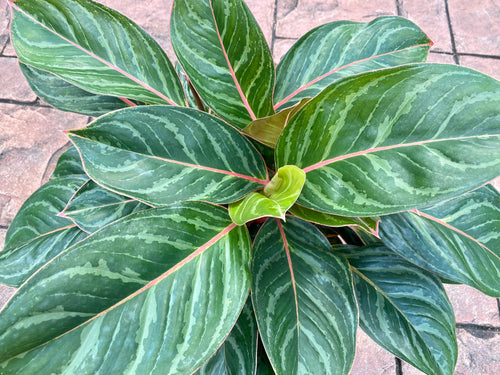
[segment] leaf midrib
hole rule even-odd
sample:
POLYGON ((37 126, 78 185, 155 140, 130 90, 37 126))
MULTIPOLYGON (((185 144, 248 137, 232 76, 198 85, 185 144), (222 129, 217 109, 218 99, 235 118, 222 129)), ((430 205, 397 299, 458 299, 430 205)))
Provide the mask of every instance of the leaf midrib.
MULTIPOLYGON (((203 170, 211 172, 218 173, 259 183, 260 184, 265 185, 270 181, 264 180, 234 172, 222 170, 220 169, 198 165, 160 157, 129 150, 121 149, 111 145, 105 144, 89 138, 69 132, 70 139, 74 143, 71 137, 77 137, 86 141, 91 142, 108 147, 112 148, 119 151, 123 151, 140 156, 153 159, 159 160, 168 163, 180 165, 191 168, 196 169, 203 170)), ((74 144, 77 149, 79 148, 74 144)))
POLYGON ((15 356, 16 357, 21 356, 35 349, 39 348, 68 334, 88 324, 118 307, 151 288, 159 283, 175 272, 179 271, 184 266, 197 257, 209 249, 209 248, 231 232, 236 226, 236 224, 232 223, 217 234, 194 251, 188 256, 173 266, 164 273, 154 279, 144 286, 118 302, 112 306, 95 315, 86 321, 50 340, 15 356))
POLYGON ((225 59, 232 78, 242 101, 244 105, 252 120, 255 121, 257 118, 252 109, 247 99, 237 78, 223 42, 221 34, 218 26, 213 7, 212 0, 209 1, 209 2, 212 15, 214 23, 216 33, 225 59))
POLYGON ((487 135, 477 135, 451 138, 433 139, 415 142, 397 144, 388 146, 373 147, 373 148, 355 152, 318 162, 302 169, 306 173, 333 163, 344 160, 349 159, 354 157, 366 155, 378 152, 407 147, 420 146, 433 143, 467 140, 479 138, 483 138, 500 137, 500 134, 489 134, 487 135))

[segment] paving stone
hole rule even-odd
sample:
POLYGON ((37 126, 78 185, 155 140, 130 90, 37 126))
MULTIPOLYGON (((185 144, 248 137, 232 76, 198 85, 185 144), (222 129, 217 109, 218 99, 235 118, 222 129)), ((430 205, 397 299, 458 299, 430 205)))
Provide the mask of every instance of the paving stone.
POLYGON ((479 57, 473 56, 468 56, 460 55, 460 65, 472 68, 481 72, 489 75, 498 80, 500 80, 500 59, 486 58, 479 57))
POLYGON ((9 7, 7 3, 0 7, 0 53, 4 48, 9 39, 9 29, 10 11, 9 7))
MULTIPOLYGON (((467 330, 463 329, 457 329, 458 354, 458 358, 455 370, 454 375, 495 375, 500 374, 500 357, 499 353, 500 343, 500 332, 475 330, 471 329, 467 330)), ((403 362, 402 371, 403 375, 423 375, 424 373, 403 362)))
POLYGON ((279 63, 279 62, 286 53, 293 45, 297 40, 298 39, 276 39, 274 43, 273 53, 273 57, 276 64, 279 63))
POLYGON ((265 36, 269 46, 271 45, 273 30, 275 0, 246 0, 245 2, 251 11, 260 27, 265 36))
POLYGON ((21 205, 41 184, 48 163, 54 153, 67 143, 67 138, 61 131, 84 127, 88 117, 64 112, 49 108, 19 106, 8 104, 0 104, 0 126, 2 130, 0 137, 0 226, 7 226, 11 221, 21 205))
POLYGON ((453 55, 438 53, 434 53, 430 52, 429 55, 427 62, 432 63, 437 63, 452 64, 456 63, 454 61, 453 55))
POLYGON ((476 0, 473 2, 461 0, 448 0, 451 23, 453 29, 457 51, 461 52, 500 56, 500 0, 476 0))
POLYGON ((452 52, 451 36, 450 35, 444 0, 428 0, 424 1, 418 0, 405 0, 400 2, 402 5, 403 12, 402 16, 409 19, 418 25, 434 43, 433 50, 438 51, 452 52))
POLYGON ((500 177, 498 178, 497 178, 490 183, 500 192, 500 177))
POLYGON ((388 15, 396 15, 397 11, 394 0, 381 0, 368 2, 363 0, 278 0, 277 16, 276 35, 280 37, 297 38, 301 36, 314 27, 329 22, 343 20, 348 20, 362 22, 367 22, 379 16, 388 15))
POLYGON ((355 360, 350 375, 391 375, 395 374, 395 357, 377 344, 367 335, 360 329, 358 329, 357 336, 357 343, 355 360))
POLYGON ((16 289, 0 284, 0 309, 7 303, 11 296, 15 293, 16 289))
POLYGON ((37 97, 30 87, 20 69, 17 58, 5 57, 0 57, 0 65, 2 68, 2 85, 0 85, 0 98, 7 99, 30 102, 36 100, 37 97))
POLYGON ((101 3, 120 12, 132 20, 150 34, 160 45, 166 52, 169 58, 174 62, 175 56, 170 41, 169 33, 170 17, 173 0, 97 0, 101 3))
POLYGON ((11 42, 10 41, 10 37, 9 40, 8 40, 2 55, 8 57, 17 57, 16 51, 14 49, 11 42))
POLYGON ((500 327, 500 315, 496 298, 490 297, 467 285, 453 285, 447 284, 445 288, 454 310, 457 323, 474 324, 488 325, 500 327))

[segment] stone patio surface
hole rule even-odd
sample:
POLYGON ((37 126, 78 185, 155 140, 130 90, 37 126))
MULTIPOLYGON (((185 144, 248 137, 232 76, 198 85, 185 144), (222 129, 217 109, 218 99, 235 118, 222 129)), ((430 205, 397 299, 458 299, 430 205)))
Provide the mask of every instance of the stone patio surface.
MULTIPOLYGON (((431 62, 457 64, 475 69, 500 79, 500 0, 246 0, 266 36, 276 63, 298 37, 317 25, 337 20, 369 21, 378 16, 395 15, 406 17, 418 24, 434 42, 429 58, 431 62)), ((10 11, 6 0, 0 0, 0 239, 1 246, 7 229, 24 200, 48 179, 58 157, 69 143, 62 131, 83 127, 91 120, 87 117, 58 111, 38 99, 28 86, 19 68, 16 56, 9 39, 10 11)), ((446 286, 456 313, 459 355, 455 375, 500 375, 500 301, 483 295, 468 286, 446 286)), ((171 0, 102 0, 101 2, 127 15, 148 31, 165 49, 170 58, 174 58, 168 35, 171 0)), ((382 349, 363 333, 359 331, 356 358, 351 374, 356 375, 413 375, 423 374, 382 349)), ((15 289, 0 286, 0 305, 4 304, 15 289)), ((496 179, 497 190, 500 184, 496 179)))

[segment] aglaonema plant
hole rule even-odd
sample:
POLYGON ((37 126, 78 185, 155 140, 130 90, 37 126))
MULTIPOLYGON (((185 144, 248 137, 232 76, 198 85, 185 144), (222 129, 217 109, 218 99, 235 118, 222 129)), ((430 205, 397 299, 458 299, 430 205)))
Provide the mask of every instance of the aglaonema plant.
POLYGON ((425 63, 432 42, 416 25, 400 17, 380 17, 368 23, 335 22, 316 27, 297 41, 276 67, 262 32, 242 0, 174 0, 171 21, 171 40, 178 62, 174 66, 156 42, 131 20, 104 6, 88 0, 19 0, 10 2, 12 12, 11 39, 26 78, 39 97, 59 109, 97 117, 87 127, 66 133, 73 144, 60 158, 51 179, 25 202, 8 230, 0 260, 0 283, 19 288, 0 313, 0 374, 348 374, 353 363, 358 325, 379 345, 429 375, 453 374, 457 356, 454 314, 442 282, 464 283, 490 296, 500 297, 500 194, 487 182, 500 175, 500 82, 478 72, 458 66, 425 63))

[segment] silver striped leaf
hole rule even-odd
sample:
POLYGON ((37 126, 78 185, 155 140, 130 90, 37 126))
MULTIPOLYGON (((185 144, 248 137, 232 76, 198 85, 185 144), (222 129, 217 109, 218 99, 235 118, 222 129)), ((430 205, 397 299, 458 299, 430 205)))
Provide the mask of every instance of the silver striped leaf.
POLYGON ((129 106, 125 101, 117 97, 94 94, 67 82, 53 74, 22 63, 20 63, 20 67, 23 74, 31 88, 41 99, 55 108, 63 111, 67 111, 96 117, 115 110, 125 108, 129 106))
POLYGON ((61 215, 70 219, 82 230, 88 233, 93 233, 104 226, 132 213, 147 209, 152 207, 138 201, 122 196, 104 188, 98 185, 94 181, 89 181, 76 192, 62 212, 61 215))
POLYGON ((310 31, 298 40, 281 60, 277 67, 274 95, 275 109, 279 110, 296 104, 303 98, 315 97, 320 91, 336 80, 340 78, 374 70, 411 63, 425 62, 432 43, 424 33, 415 24, 408 20, 400 17, 387 16, 378 18, 368 23, 361 23, 345 21, 338 21, 322 25, 310 31))
POLYGON ((360 326, 372 339, 384 348, 429 375, 452 375, 457 361, 457 344, 455 334, 455 320, 452 306, 440 281, 435 275, 422 269, 407 261, 382 245, 360 248, 342 248, 339 252, 346 256, 353 270, 353 277, 360 317, 360 326))
POLYGON ((75 192, 89 179, 85 176, 74 176, 54 178, 40 188, 28 198, 17 213, 6 234, 4 248, 0 255, 0 282, 10 286, 18 287, 43 265, 71 245, 86 237, 86 233, 82 232, 71 220, 58 216, 75 192))
POLYGON ((74 146, 70 146, 68 149, 63 152, 57 161, 56 165, 52 174, 50 177, 51 179, 59 177, 62 177, 74 175, 81 175, 86 176, 81 160, 81 158, 77 150, 74 146))
POLYGON ((156 104, 184 105, 186 101, 180 81, 171 63, 162 49, 146 32, 126 17, 96 2, 83 0, 19 0, 9 3, 14 11, 11 32, 12 43, 21 62, 51 73, 84 90, 95 94, 116 96, 156 104))
POLYGON ((330 245, 325 237, 312 225, 299 219, 289 216, 286 223, 270 218, 260 230, 255 240, 252 270, 252 298, 261 338, 274 370, 278 375, 311 374, 348 374, 354 358, 356 333, 358 322, 358 315, 352 287, 352 276, 345 259, 332 253, 330 245))
POLYGON ((272 101, 272 92, 274 84, 274 65, 270 51, 263 34, 243 0, 176 0, 173 6, 170 32, 173 48, 183 68, 201 97, 212 110, 229 123, 242 129, 253 120, 273 114, 272 101))
POLYGON ((85 171, 95 181, 106 188, 132 198, 154 205, 164 205, 187 200, 204 200, 216 203, 229 203, 242 198, 249 193, 263 187, 268 181, 267 171, 262 158, 249 141, 235 129, 216 117, 194 109, 169 106, 140 106, 113 112, 98 119, 87 127, 69 133, 69 137, 82 155, 85 171))
POLYGON ((303 169, 307 175, 306 182, 297 203, 317 211, 346 216, 367 216, 387 214, 425 206, 457 196, 480 186, 500 174, 500 81, 469 69, 451 65, 429 64, 415 64, 366 73, 342 79, 331 85, 309 102, 293 117, 281 136, 276 149, 276 166, 295 165, 303 169))
POLYGON ((234 327, 222 346, 218 350, 194 375, 255 375, 256 371, 257 359, 258 332, 250 297, 249 297, 234 327))
POLYGON ((413 263, 453 281, 469 285, 490 296, 500 297, 500 194, 490 185, 456 198, 419 211, 396 214, 382 217, 380 228, 381 239, 390 248, 413 263))
POLYGON ((182 204, 139 212, 109 225, 66 251, 49 263, 20 288, 0 314, 0 372, 7 374, 21 373, 124 374, 184 374, 194 372, 217 350, 233 327, 248 296, 250 285, 250 239, 246 228, 232 224, 225 208, 202 202, 187 202, 182 204))

